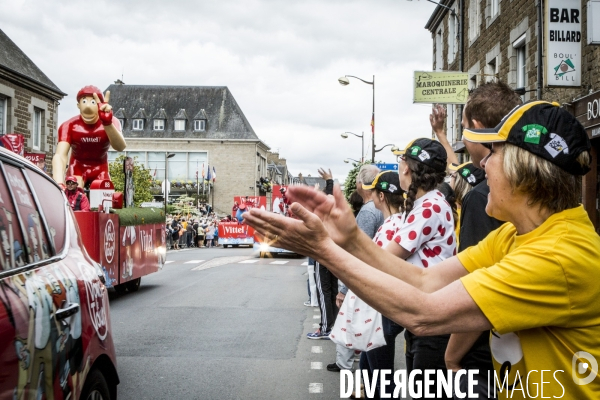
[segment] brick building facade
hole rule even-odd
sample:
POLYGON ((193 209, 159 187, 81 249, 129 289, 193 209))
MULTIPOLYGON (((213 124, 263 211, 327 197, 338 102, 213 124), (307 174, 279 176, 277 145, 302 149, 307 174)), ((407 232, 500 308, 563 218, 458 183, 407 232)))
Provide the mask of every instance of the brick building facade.
POLYGON ((57 122, 57 108, 60 100, 66 95, 36 66, 4 32, 0 29, 0 135, 12 133, 23 135, 25 143, 25 153, 42 154, 45 158, 46 171, 51 174, 51 160, 55 150, 57 122))
MULTIPOLYGON (((581 7, 577 14, 581 29, 581 85, 576 87, 549 86, 545 76, 546 49, 549 35, 546 29, 548 22, 545 18, 549 0, 442 0, 432 14, 425 27, 431 32, 433 41, 433 70, 467 72, 471 89, 483 82, 499 79, 514 88, 523 88, 527 91, 522 96, 524 101, 538 99, 538 82, 542 100, 558 102, 574 113, 587 129, 592 143, 593 160, 592 171, 583 178, 582 201, 596 227, 600 226, 599 165, 596 158, 600 151, 600 118, 588 118, 586 105, 600 97, 600 46, 588 43, 588 1, 581 0, 581 7), (541 46, 542 54, 537 53, 541 46)), ((460 123, 462 106, 448 105, 447 131, 455 149, 460 149, 461 134, 460 123)))
MULTIPOLYGON (((168 180, 170 184, 170 199, 183 195, 194 197, 198 192, 208 194, 208 187, 197 189, 196 182, 202 182, 202 167, 208 177, 207 167, 218 176, 210 189, 208 201, 219 214, 230 214, 234 196, 258 196, 259 192, 256 182, 262 177, 267 177, 267 152, 269 148, 256 134, 227 87, 130 85, 116 84, 105 88, 111 92, 111 103, 115 117, 121 121, 122 131, 127 142, 126 154, 136 159, 148 168, 156 181, 162 185, 165 178, 165 166, 168 165, 168 180), (166 155, 174 154, 167 161, 166 155)), ((114 160, 120 153, 109 151, 109 160, 114 160)), ((156 201, 163 201, 163 194, 155 194, 156 201)), ((156 193, 163 193, 159 188, 156 193)))

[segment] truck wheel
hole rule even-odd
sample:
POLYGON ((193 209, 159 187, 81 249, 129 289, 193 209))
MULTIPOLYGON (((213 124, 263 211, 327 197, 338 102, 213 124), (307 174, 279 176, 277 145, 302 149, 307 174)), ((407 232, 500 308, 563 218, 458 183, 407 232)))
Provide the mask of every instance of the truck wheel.
POLYGON ((132 280, 126 283, 127 288, 129 292, 137 292, 139 289, 141 282, 141 277, 132 280))
POLYGON ((127 290, 126 283, 122 284, 113 286, 115 290, 118 295, 123 295, 126 291, 127 290))
POLYGON ((96 369, 90 371, 87 377, 81 394, 80 399, 87 400, 111 400, 110 395, 109 388, 105 378, 104 378, 103 374, 96 369))

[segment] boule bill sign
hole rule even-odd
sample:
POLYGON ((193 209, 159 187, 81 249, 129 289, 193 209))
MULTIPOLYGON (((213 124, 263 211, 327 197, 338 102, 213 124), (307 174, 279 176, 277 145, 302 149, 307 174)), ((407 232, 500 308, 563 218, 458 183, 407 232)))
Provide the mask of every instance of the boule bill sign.
POLYGON ((546 5, 545 19, 546 59, 546 82, 548 86, 581 86, 581 42, 582 38, 581 29, 582 15, 581 10, 581 0, 547 0, 546 5))
POLYGON ((458 72, 444 72, 414 71, 414 84, 413 103, 442 104, 464 104, 468 96, 468 73, 458 72))

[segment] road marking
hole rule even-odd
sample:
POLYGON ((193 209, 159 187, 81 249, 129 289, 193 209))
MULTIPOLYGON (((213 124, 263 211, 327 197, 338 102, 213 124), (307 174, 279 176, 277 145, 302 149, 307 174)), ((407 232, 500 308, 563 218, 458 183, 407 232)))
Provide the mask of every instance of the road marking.
POLYGON ((304 262, 300 265, 303 266, 308 266, 308 262, 304 262))
POLYGON ((186 261, 185 264, 198 264, 203 262, 205 260, 189 260, 191 261, 186 261))
POLYGON ((323 369, 323 363, 321 362, 311 362, 311 369, 323 369))
POLYGON ((313 319, 319 319, 322 317, 319 315, 313 315, 313 319))
POLYGON ((323 384, 321 383, 309 383, 309 393, 323 393, 323 384))
POLYGON ((313 328, 319 328, 320 326, 320 324, 316 323, 314 323, 313 326, 313 328))
POLYGON ((323 353, 322 347, 320 346, 312 346, 311 351, 313 353, 323 353))
POLYGON ((199 271, 224 265, 231 264, 239 263, 241 261, 246 260, 249 256, 234 256, 230 257, 218 257, 203 263, 201 259, 194 262, 202 262, 201 264, 191 269, 193 271, 199 271))
POLYGON ((168 264, 175 262, 171 260, 169 261, 165 261, 164 265, 165 263, 165 265, 168 264))
POLYGON ((250 260, 252 259, 248 260, 241 261, 238 263, 250 264, 258 262, 260 260, 250 260))
POLYGON ((290 261, 273 261, 271 262, 269 263, 271 264, 273 264, 282 265, 286 264, 290 261))

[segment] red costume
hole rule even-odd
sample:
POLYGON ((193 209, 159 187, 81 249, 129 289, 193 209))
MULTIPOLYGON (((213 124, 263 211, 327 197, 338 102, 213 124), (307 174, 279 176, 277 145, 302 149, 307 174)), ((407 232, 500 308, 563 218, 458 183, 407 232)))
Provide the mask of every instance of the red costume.
MULTIPOLYGON (((66 175, 73 175, 82 176, 85 185, 96 179, 110 179, 109 174, 107 157, 107 153, 110 147, 110 141, 104 129, 103 123, 100 119, 93 125, 86 124, 82 119, 80 115, 78 115, 61 124, 58 133, 58 142, 63 141, 69 143, 71 147, 71 155, 66 175)), ((121 129, 119 120, 113 117, 112 122, 115 127, 119 130, 121 129)))
POLYGON ((71 190, 65 189, 64 191, 68 201, 73 211, 90 211, 90 205, 89 201, 82 188, 79 187, 75 190, 71 190))

